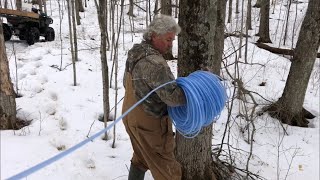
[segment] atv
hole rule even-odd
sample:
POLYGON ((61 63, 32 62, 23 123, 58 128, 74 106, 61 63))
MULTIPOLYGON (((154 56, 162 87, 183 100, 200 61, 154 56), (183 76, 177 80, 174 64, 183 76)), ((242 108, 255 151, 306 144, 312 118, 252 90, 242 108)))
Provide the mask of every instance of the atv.
POLYGON ((7 23, 3 23, 3 31, 5 42, 11 39, 12 35, 18 36, 20 40, 25 40, 29 45, 33 45, 34 43, 39 41, 41 35, 44 37, 46 41, 53 41, 55 38, 55 32, 53 28, 48 26, 53 23, 52 18, 43 13, 38 9, 32 8, 32 12, 27 12, 23 11, 6 9, 0 8, 0 17, 4 17, 7 19, 7 23))

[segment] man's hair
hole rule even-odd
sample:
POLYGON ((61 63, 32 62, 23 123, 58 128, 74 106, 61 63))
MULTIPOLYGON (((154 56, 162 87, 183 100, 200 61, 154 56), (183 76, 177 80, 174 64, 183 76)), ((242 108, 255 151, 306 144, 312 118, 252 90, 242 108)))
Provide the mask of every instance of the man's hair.
POLYGON ((154 33, 158 35, 162 35, 167 33, 170 32, 174 32, 175 34, 179 34, 181 30, 180 26, 178 25, 173 17, 165 15, 157 15, 154 19, 150 24, 147 29, 144 33, 143 35, 143 39, 150 42, 152 34, 154 33))

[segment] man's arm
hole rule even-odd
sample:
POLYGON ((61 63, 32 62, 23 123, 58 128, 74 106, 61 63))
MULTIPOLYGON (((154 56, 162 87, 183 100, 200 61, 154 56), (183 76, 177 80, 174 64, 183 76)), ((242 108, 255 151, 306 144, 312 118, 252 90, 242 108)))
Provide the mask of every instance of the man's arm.
MULTIPOLYGON (((143 77, 143 81, 150 87, 148 88, 154 89, 165 83, 175 80, 174 76, 165 60, 161 57, 157 56, 150 56, 147 58, 153 58, 151 61, 145 60, 138 63, 136 67, 135 71, 141 73, 141 77, 143 77), (161 58, 159 59, 156 58, 161 58)), ((163 87, 156 91, 157 94, 161 100, 169 106, 180 106, 186 103, 185 96, 183 90, 174 82, 163 87)))

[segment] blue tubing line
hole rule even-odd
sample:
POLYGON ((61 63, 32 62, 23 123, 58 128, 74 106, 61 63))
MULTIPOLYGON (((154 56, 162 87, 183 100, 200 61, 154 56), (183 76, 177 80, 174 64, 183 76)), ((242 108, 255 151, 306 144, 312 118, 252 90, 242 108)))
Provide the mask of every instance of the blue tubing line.
POLYGON ((34 166, 28 169, 9 178, 7 179, 10 180, 16 180, 21 179, 45 167, 58 160, 74 151, 84 145, 106 132, 117 123, 131 111, 136 107, 148 97, 155 91, 171 83, 175 82, 175 80, 166 83, 149 92, 147 95, 132 106, 124 113, 107 127, 104 129, 95 134, 79 143, 68 149, 34 166))

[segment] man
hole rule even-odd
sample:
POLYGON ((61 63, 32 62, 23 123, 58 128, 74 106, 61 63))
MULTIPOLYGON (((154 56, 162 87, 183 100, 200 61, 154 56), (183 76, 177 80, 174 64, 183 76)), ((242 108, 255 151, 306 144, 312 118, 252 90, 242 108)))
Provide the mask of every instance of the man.
MULTIPOLYGON (((176 180, 181 179, 181 165, 175 160, 174 153, 174 136, 170 119, 168 117, 167 106, 179 106, 185 104, 185 97, 183 91, 176 83, 172 83, 158 90, 150 96, 141 104, 130 112, 127 116, 123 118, 123 122, 130 137, 134 153, 131 161, 131 165, 128 180, 143 180, 145 172, 149 169, 155 180, 176 180)), ((169 16, 162 15, 156 17, 150 24, 143 36, 143 40, 140 44, 136 44, 129 50, 124 77, 125 94, 122 111, 124 112, 150 92, 152 90, 165 83, 175 79, 166 61, 162 56, 172 49, 172 44, 176 34, 180 33, 180 28, 173 18, 169 16)))

